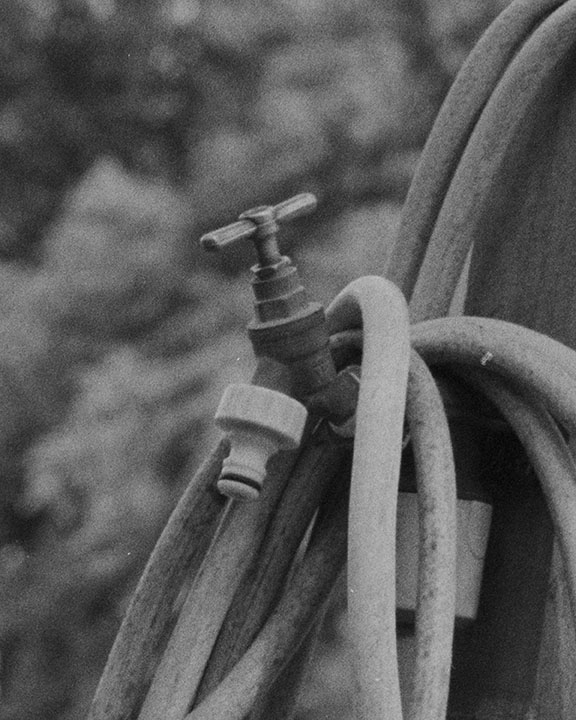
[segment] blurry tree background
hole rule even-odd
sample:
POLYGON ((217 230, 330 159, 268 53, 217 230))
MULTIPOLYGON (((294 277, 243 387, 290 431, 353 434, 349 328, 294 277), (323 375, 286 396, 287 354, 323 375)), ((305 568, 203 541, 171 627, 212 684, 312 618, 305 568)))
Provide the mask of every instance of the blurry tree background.
MULTIPOLYGON (((305 228, 284 231, 284 249, 295 256, 312 295, 326 302, 351 279, 365 273, 383 273, 400 206, 422 146, 447 89, 473 43, 506 2, 500 0, 202 0, 3 0, 0 22, 0 466, 0 720, 79 720, 85 713, 134 584, 170 510, 214 437, 211 420, 219 395, 227 382, 248 379, 254 363, 242 328, 251 315, 247 250, 214 260, 199 253, 196 240, 204 230, 232 221, 241 210, 306 190, 319 194, 321 209, 305 228)), ((335 638, 342 631, 337 618, 324 636, 320 659, 302 700, 301 720, 346 717, 346 680, 335 638)))

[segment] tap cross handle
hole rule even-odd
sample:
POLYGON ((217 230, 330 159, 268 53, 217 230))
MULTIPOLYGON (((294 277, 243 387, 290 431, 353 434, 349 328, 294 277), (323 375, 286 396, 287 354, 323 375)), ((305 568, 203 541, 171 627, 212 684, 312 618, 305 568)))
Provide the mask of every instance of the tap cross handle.
POLYGON ((280 203, 274 206, 258 206, 242 213, 238 221, 203 235, 200 240, 202 247, 208 251, 219 251, 231 245, 244 240, 250 239, 254 242, 258 256, 259 264, 264 267, 278 263, 282 257, 277 244, 276 235, 280 225, 302 216, 309 214, 315 210, 317 205, 317 198, 312 193, 302 193, 280 203))

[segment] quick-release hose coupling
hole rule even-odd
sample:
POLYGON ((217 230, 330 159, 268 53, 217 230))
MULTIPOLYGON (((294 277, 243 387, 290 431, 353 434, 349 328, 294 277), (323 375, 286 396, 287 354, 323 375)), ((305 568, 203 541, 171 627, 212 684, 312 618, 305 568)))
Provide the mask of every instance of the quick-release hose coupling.
POLYGON ((221 493, 230 497, 245 500, 254 500, 258 498, 266 475, 266 467, 270 457, 280 450, 296 449, 300 444, 308 413, 302 404, 282 393, 255 385, 243 384, 234 384, 227 387, 223 395, 215 417, 216 424, 226 433, 230 441, 231 449, 229 456, 224 460, 217 486, 221 493))

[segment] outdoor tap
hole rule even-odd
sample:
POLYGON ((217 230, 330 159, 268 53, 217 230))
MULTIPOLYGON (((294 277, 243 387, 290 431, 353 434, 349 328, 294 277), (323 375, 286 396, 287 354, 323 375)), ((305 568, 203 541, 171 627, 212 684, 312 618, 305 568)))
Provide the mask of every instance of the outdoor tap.
POLYGON ((259 206, 242 213, 237 222, 206 234, 201 239, 201 244, 207 251, 220 251, 231 245, 248 240, 254 243, 258 261, 251 269, 255 316, 248 326, 248 332, 255 354, 259 359, 281 364, 290 375, 290 393, 299 399, 304 399, 327 387, 336 378, 336 371, 328 345, 329 339, 323 307, 318 303, 309 301, 296 268, 288 257, 280 253, 277 236, 280 226, 289 221, 313 212, 318 204, 314 194, 303 193, 274 206, 259 206))
POLYGON ((232 497, 256 500, 261 490, 268 459, 280 449, 295 449, 299 445, 308 413, 324 418, 331 424, 349 418, 355 411, 358 383, 337 371, 329 347, 329 335, 322 305, 308 300, 297 270, 289 258, 280 252, 277 235, 281 225, 315 210, 317 201, 314 195, 305 192, 274 206, 259 206, 242 213, 237 222, 206 234, 199 240, 206 251, 221 251, 234 244, 248 240, 254 243, 258 263, 251 268, 255 316, 248 326, 248 334, 259 363, 252 385, 231 385, 226 389, 216 415, 216 424, 230 436, 231 452, 224 462, 218 485, 221 492, 232 497))

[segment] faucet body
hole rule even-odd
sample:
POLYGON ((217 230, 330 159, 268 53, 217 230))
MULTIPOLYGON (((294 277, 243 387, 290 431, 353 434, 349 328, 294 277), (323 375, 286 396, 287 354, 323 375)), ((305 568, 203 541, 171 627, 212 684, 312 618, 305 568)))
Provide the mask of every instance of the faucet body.
POLYGON ((217 414, 217 423, 230 434, 232 448, 218 484, 221 491, 230 496, 246 499, 258 498, 263 480, 263 470, 270 456, 279 449, 298 446, 308 412, 319 419, 324 418, 333 423, 341 423, 354 414, 358 395, 358 382, 349 382, 347 375, 338 374, 329 346, 329 334, 324 309, 321 304, 309 300, 296 268, 288 257, 280 253, 276 237, 280 224, 310 212, 316 208, 316 198, 310 194, 301 194, 275 206, 260 206, 244 212, 237 222, 203 236, 200 242, 206 250, 215 251, 249 239, 254 242, 259 262, 251 268, 255 316, 246 329, 259 362, 251 391, 236 385, 224 397, 217 414), (295 411, 298 416, 297 430, 282 427, 295 411), (275 443, 269 439, 290 436, 290 441, 275 443), (265 399, 261 389, 266 389, 274 395, 265 399), (295 402, 304 412, 297 412, 293 406, 295 402), (228 466, 234 466, 234 472, 229 472, 228 466), (252 470, 240 471, 243 466, 252 470))

